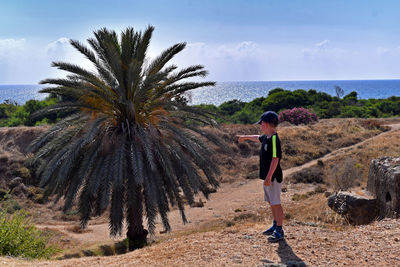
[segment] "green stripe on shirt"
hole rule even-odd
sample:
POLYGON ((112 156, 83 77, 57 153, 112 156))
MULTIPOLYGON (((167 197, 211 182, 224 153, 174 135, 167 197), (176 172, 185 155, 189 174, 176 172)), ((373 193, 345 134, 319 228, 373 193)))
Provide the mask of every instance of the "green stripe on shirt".
POLYGON ((276 140, 276 135, 273 135, 272 140, 273 153, 272 157, 275 158, 277 157, 276 140))

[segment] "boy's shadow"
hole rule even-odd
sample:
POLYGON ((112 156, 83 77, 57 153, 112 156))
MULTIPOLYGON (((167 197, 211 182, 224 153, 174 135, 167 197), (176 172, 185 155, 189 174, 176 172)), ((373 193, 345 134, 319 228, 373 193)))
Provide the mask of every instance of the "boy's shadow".
MULTIPOLYGON (((279 240, 279 245, 277 251, 278 254, 281 260, 281 263, 285 264, 288 266, 293 266, 300 267, 307 266, 302 259, 297 256, 293 251, 289 244, 287 243, 285 239, 280 241, 279 240)), ((270 261, 266 260, 261 260, 266 263, 271 263, 270 261)))
POLYGON ((289 266, 293 265, 296 266, 306 266, 306 265, 301 258, 300 258, 295 254, 290 246, 286 241, 284 238, 283 240, 279 241, 279 245, 277 251, 282 263, 286 264, 289 266))

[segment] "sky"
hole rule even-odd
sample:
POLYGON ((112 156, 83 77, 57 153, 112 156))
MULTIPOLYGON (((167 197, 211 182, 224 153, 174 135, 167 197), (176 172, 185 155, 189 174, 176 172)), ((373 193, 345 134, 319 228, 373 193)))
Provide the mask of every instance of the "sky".
POLYGON ((400 21, 398 17, 400 1, 338 0, 174 0, 149 0, 145 1, 125 0, 71 0, 67 1, 53 0, 0 0, 0 84, 34 84, 49 77, 61 77, 65 74, 51 67, 51 61, 65 61, 91 68, 90 64, 70 46, 69 39, 84 41, 93 36, 93 31, 106 27, 119 33, 130 25, 136 30, 144 30, 149 24, 155 27, 148 55, 151 60, 165 49, 179 42, 187 42, 187 48, 172 60, 180 67, 202 63, 209 72, 208 79, 219 81, 254 81, 400 79, 400 21))

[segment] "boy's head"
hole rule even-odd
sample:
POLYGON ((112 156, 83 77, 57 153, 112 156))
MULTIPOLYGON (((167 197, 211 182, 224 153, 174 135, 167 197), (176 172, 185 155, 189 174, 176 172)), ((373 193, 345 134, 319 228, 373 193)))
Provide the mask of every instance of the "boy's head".
POLYGON ((275 112, 271 111, 267 111, 261 115, 260 120, 256 123, 259 124, 262 126, 263 131, 268 130, 263 128, 267 128, 271 127, 271 128, 275 129, 278 125, 279 124, 279 120, 278 116, 275 112), (265 127, 268 126, 270 126, 269 127, 265 127))

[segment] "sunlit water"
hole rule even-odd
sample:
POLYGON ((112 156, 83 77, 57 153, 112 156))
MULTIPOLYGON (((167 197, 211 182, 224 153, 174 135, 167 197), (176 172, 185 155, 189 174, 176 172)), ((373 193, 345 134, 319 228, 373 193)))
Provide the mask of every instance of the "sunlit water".
MULTIPOLYGON (((345 94, 356 91, 359 97, 364 99, 373 98, 386 98, 392 96, 400 96, 400 80, 339 80, 329 81, 326 80, 322 81, 264 81, 250 82, 218 82, 215 87, 210 87, 197 89, 190 92, 191 100, 191 104, 200 104, 202 103, 218 105, 229 100, 236 99, 247 102, 257 97, 266 96, 269 90, 279 87, 290 90, 303 89, 307 90, 312 89, 319 91, 325 92, 331 95, 336 95, 335 86, 339 86, 344 90, 345 94)), ((42 86, 38 85, 0 85, 0 103, 7 99, 22 104, 31 99, 44 99, 47 95, 38 93, 42 86)))

